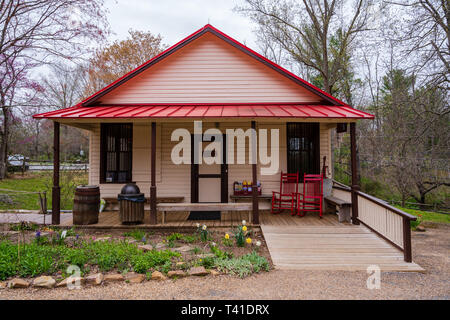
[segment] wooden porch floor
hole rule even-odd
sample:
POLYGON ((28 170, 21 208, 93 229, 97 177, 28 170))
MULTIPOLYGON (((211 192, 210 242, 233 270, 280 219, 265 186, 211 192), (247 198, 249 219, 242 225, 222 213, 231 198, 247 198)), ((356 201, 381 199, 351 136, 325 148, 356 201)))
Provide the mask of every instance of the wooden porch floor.
MULTIPOLYGON (((149 222, 150 212, 145 210, 144 223, 137 225, 121 225, 118 211, 107 211, 99 214, 99 222, 93 225, 81 226, 89 228, 120 228, 124 227, 141 228, 170 228, 195 227, 197 223, 205 224, 209 227, 232 227, 240 225, 243 220, 249 221, 249 213, 244 211, 236 212, 222 213, 221 220, 187 220, 189 213, 185 212, 171 212, 166 214, 166 222, 162 226, 162 215, 159 211, 157 216, 158 224, 152 226, 149 222)), ((341 225, 338 221, 336 215, 331 214, 327 214, 320 220, 317 215, 307 215, 304 217, 292 217, 288 214, 282 214, 272 215, 269 211, 263 210, 260 213, 260 224, 280 226, 337 226, 341 225)), ((61 226, 73 226, 72 219, 72 215, 61 215, 61 226)))

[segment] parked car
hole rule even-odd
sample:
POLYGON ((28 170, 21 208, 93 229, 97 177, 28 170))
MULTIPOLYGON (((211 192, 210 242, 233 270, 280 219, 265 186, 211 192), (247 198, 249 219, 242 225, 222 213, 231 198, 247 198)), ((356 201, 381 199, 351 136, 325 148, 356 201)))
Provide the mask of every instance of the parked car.
POLYGON ((29 164, 27 161, 28 159, 22 155, 18 154, 14 154, 16 155, 12 155, 8 156, 8 170, 13 172, 17 171, 21 171, 23 168, 23 163, 25 160, 25 170, 28 170, 29 168, 29 164))

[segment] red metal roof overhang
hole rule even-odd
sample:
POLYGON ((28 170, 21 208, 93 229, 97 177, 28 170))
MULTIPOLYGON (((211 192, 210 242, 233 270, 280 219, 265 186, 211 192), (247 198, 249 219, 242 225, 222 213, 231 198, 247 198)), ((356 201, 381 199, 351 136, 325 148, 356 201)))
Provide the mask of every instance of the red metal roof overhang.
POLYGON ((297 104, 234 104, 230 105, 204 104, 191 104, 179 105, 167 104, 165 105, 136 105, 104 106, 96 106, 86 107, 78 106, 34 115, 33 118, 62 119, 135 119, 158 118, 240 118, 244 117, 255 118, 319 118, 342 119, 373 119, 374 115, 346 106, 307 105, 297 104))

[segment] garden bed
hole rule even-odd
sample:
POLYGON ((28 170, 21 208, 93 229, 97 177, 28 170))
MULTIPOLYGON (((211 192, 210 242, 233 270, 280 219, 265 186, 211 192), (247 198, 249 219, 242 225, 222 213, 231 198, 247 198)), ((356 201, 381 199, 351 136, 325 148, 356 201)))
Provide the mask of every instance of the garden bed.
POLYGON ((114 274, 123 276, 118 278, 126 279, 126 274, 143 274, 147 280, 153 279, 156 272, 160 278, 171 277, 175 278, 198 274, 222 274, 234 276, 245 277, 258 272, 269 271, 272 267, 268 250, 259 228, 254 229, 241 226, 233 230, 209 230, 200 225, 195 233, 179 233, 156 231, 134 230, 130 231, 112 230, 105 231, 97 230, 49 229, 30 224, 17 225, 3 226, 0 235, 0 281, 7 281, 19 277, 31 283, 30 279, 44 275, 51 276, 57 284, 70 275, 66 269, 72 265, 79 267, 82 277, 87 278, 95 274, 114 274))

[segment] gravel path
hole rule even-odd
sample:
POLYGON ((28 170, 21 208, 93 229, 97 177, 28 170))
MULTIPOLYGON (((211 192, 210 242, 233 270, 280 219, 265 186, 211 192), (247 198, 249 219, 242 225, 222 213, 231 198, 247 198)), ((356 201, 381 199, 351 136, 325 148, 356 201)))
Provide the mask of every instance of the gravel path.
POLYGON ((381 273, 381 290, 367 290, 366 281, 368 276, 365 272, 287 271, 277 270, 252 276, 244 279, 227 276, 223 276, 200 278, 188 278, 158 282, 152 281, 136 284, 118 283, 100 287, 89 287, 79 290, 70 291, 65 288, 49 290, 28 289, 0 290, 0 299, 158 299, 446 299, 450 299, 450 270, 449 266, 450 258, 450 225, 439 225, 439 228, 429 228, 423 233, 413 232, 413 239, 414 261, 419 264, 427 270, 427 274, 415 273, 381 273))
MULTIPOLYGON (((45 214, 47 215, 36 213, 0 213, 0 224, 12 223, 27 222, 39 224, 44 224, 44 222, 47 224, 51 223, 52 219, 52 214, 45 214)), ((61 220, 72 219, 72 213, 61 213, 61 220)))

